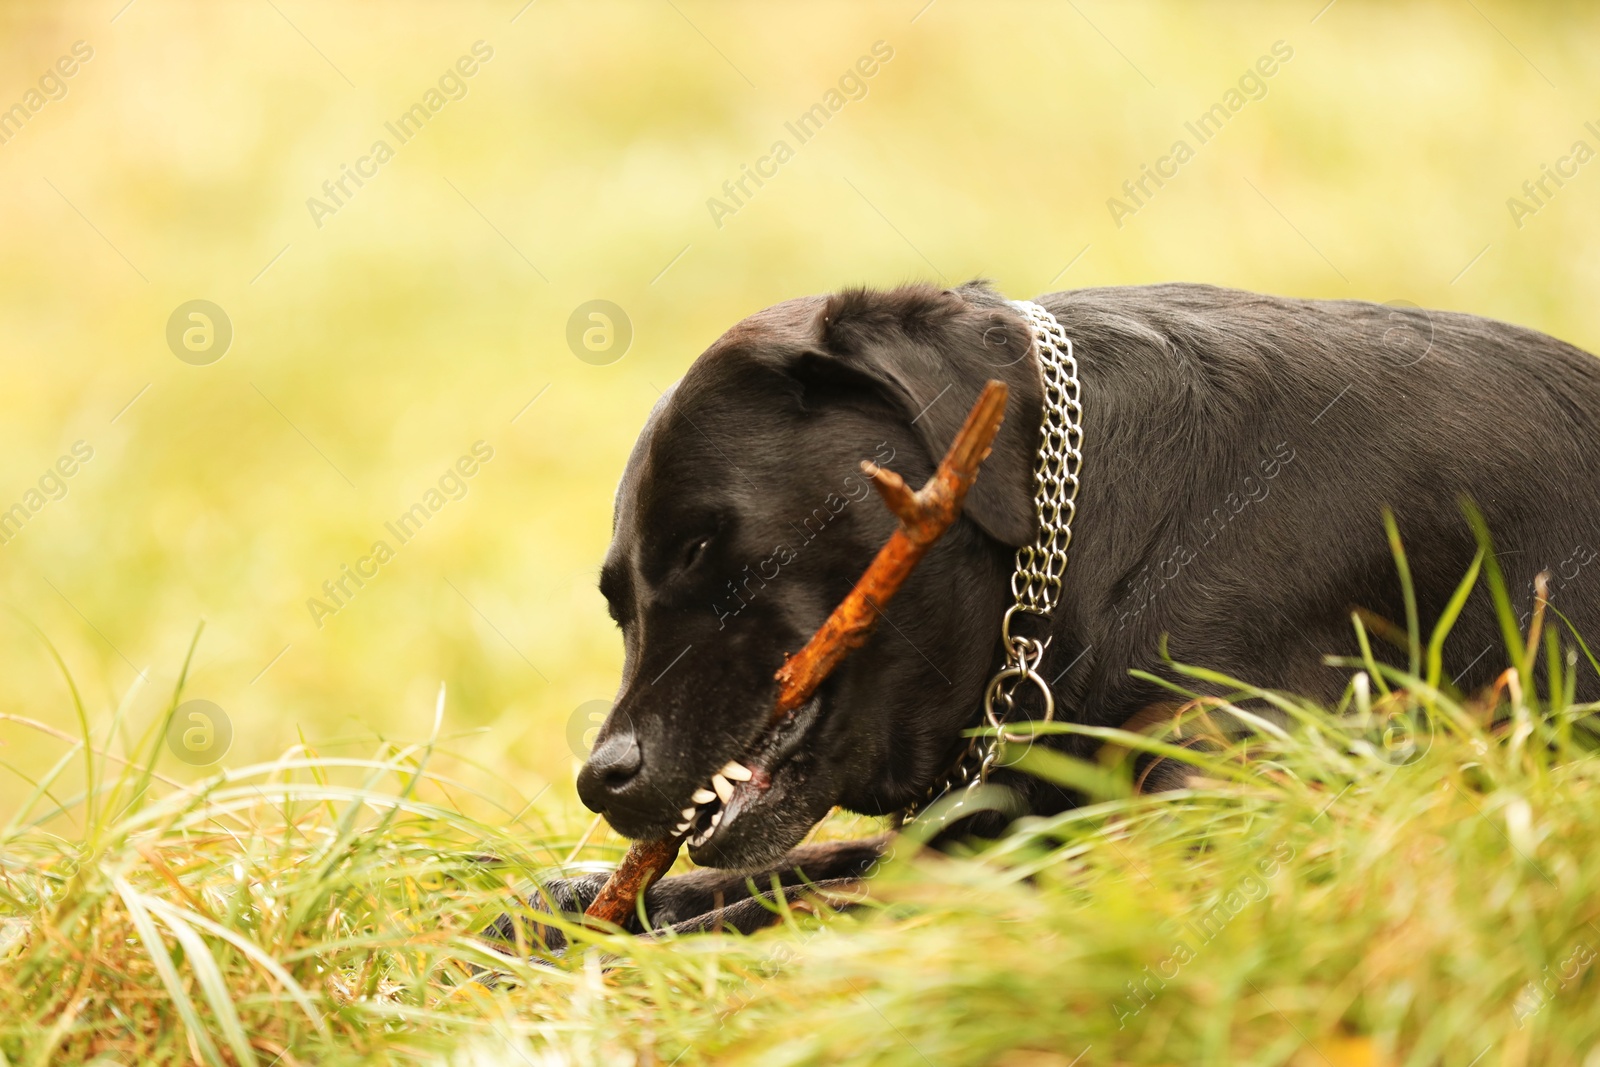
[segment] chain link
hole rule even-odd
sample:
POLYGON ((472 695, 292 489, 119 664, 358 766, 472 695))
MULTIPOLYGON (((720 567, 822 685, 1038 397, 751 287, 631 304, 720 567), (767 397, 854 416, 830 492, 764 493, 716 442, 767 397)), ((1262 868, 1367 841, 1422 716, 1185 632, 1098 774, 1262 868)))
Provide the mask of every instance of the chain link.
POLYGON ((1033 301, 1013 301, 1013 305, 1030 321, 1044 385, 1042 438, 1034 469, 1035 504, 1040 527, 1034 543, 1018 549, 1011 584, 1017 607, 1024 612, 1049 617, 1059 598, 1071 539, 1082 460, 1083 441, 1078 370, 1070 339, 1052 313, 1033 301))
POLYGON ((1040 526, 1033 544, 1018 548, 1011 585, 1014 601, 1002 620, 1002 643, 1007 659, 985 688, 984 711, 997 736, 972 738, 949 774, 931 786, 924 797, 907 809, 903 818, 909 819, 947 793, 983 784, 997 761, 1000 739, 1028 741, 1028 735, 1008 735, 1003 728, 1014 707, 1016 689, 1024 680, 1036 684, 1043 696, 1047 723, 1054 715, 1054 699, 1049 685, 1038 671, 1047 642, 1011 632, 1012 620, 1019 612, 1048 618, 1059 601, 1076 512, 1083 444, 1081 388, 1070 338, 1052 313, 1033 301, 1010 302, 1028 321, 1044 387, 1041 441, 1034 469, 1035 507, 1040 526))

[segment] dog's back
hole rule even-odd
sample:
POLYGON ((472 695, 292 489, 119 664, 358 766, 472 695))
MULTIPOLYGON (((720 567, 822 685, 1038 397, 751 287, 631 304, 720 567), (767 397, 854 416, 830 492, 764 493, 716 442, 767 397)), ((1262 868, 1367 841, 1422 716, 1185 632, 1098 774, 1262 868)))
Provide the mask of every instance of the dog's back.
MULTIPOLYGON (((1366 608, 1405 625, 1400 586, 1380 522, 1383 507, 1394 511, 1414 573, 1423 626, 1438 618, 1477 549, 1460 503, 1469 499, 1485 516, 1516 612, 1526 621, 1534 606, 1534 576, 1547 572, 1551 601, 1593 645, 1600 627, 1600 359, 1536 331, 1469 315, 1346 301, 1300 301, 1190 284, 1083 290, 1042 297, 1075 342, 1085 394, 1086 456, 1070 579, 1074 631, 1103 635, 1092 659, 1118 669, 1082 672, 1074 698, 1079 707, 1126 706, 1126 665, 1168 632, 1172 656, 1265 684, 1329 696, 1344 678, 1321 663, 1324 651, 1351 647, 1351 609, 1366 608)), ((1504 657, 1491 655, 1504 641, 1482 581, 1446 646, 1446 664, 1463 690, 1490 683, 1504 657)), ((1580 676, 1580 696, 1600 700, 1600 678, 1587 669, 1580 676)))

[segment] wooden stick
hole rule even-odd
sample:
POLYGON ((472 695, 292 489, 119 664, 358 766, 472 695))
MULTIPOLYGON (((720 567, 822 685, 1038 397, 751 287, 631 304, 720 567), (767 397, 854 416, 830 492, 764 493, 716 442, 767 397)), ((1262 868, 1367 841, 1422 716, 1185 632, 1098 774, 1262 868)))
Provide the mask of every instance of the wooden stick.
POLYGON ((928 550, 954 523, 1003 420, 1008 390, 1002 382, 989 381, 934 475, 919 491, 913 492, 896 473, 863 461, 862 468, 900 524, 857 583, 808 642, 775 673, 780 692, 773 713, 774 722, 806 703, 845 655, 866 642, 881 612, 928 550))
MULTIPOLYGON (((897 474, 866 461, 860 465, 900 524, 849 593, 801 650, 788 658, 775 674, 780 689, 771 717, 774 724, 805 704, 844 657, 867 641, 883 609, 928 550, 954 523, 1002 422, 1008 394, 1005 384, 994 379, 988 382, 935 473, 921 490, 913 492, 897 474)), ((634 843, 585 913, 589 919, 620 925, 634 912, 639 898, 675 861, 683 839, 676 836, 660 840, 634 843)))

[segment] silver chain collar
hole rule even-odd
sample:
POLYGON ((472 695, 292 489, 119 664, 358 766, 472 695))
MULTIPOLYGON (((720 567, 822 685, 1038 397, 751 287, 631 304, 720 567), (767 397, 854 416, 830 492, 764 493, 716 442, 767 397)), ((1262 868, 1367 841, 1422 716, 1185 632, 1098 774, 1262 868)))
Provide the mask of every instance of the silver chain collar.
POLYGON ((1043 696, 1045 723, 1054 716, 1054 697, 1048 681, 1038 672, 1048 641, 1011 633, 1012 621, 1019 612, 1048 618, 1058 603, 1070 547, 1083 454, 1081 388, 1071 340, 1051 312, 1033 301, 1010 301, 1031 325, 1035 353, 1044 386, 1041 440, 1034 468, 1034 504, 1040 527, 1032 544, 1018 548, 1011 583, 1014 602, 1002 618, 1001 639, 1006 659, 984 690, 984 714, 996 735, 972 739, 950 774, 930 787, 926 795, 903 814, 907 820, 951 790, 983 784, 997 759, 1000 739, 1026 742, 1029 737, 1006 734, 1004 727, 1013 712, 1018 686, 1030 681, 1043 696))
POLYGON ((1010 609, 1048 617, 1058 602, 1070 544, 1082 461, 1083 430, 1078 370, 1071 343, 1062 326, 1048 310, 1033 301, 1013 301, 1013 305, 1029 319, 1044 386, 1042 438, 1034 470, 1036 511, 1040 527, 1034 543, 1018 549, 1011 585, 1016 604, 1010 609))

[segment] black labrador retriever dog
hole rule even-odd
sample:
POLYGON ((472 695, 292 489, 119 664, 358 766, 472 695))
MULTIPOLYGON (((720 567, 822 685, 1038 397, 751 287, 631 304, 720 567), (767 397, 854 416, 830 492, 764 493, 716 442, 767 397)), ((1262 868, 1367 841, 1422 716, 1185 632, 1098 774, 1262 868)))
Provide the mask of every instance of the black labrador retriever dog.
MULTIPOLYGON (((741 321, 701 355, 652 411, 620 481, 600 586, 624 639, 621 689, 577 783, 581 799, 629 838, 685 833, 699 871, 662 881, 645 896, 651 926, 751 928, 767 920, 768 886, 837 885, 870 869, 884 840, 794 848, 833 807, 886 815, 920 802, 960 756, 1002 652, 998 639, 1016 551, 1036 535, 1033 468, 1041 437, 1042 383, 1030 327, 1017 308, 980 282, 953 289, 919 285, 790 300, 741 321), (769 729, 776 668, 814 632, 894 528, 858 468, 868 458, 919 484, 930 475, 986 379, 1006 381, 1011 399, 1004 425, 958 523, 906 583, 870 642, 848 658, 801 713, 769 729)), ((1038 635, 1050 639, 1043 665, 1061 718, 1119 727, 1167 695, 1131 669, 1172 676, 1163 654, 1262 685, 1336 702, 1349 678, 1324 657, 1357 654, 1352 609, 1401 620, 1405 605, 1381 514, 1392 509, 1408 553, 1423 625, 1438 617, 1477 550, 1461 501, 1468 497, 1485 517, 1518 612, 1532 609, 1535 575, 1548 571, 1553 603, 1591 640, 1600 625, 1600 359, 1536 331, 1468 315, 1358 302, 1287 299, 1190 283, 1066 291, 1038 298, 1066 330, 1080 370, 1084 436, 1082 480, 1061 601, 1038 635)), ((1507 664, 1493 606, 1481 582, 1445 644, 1446 673, 1463 692, 1489 684, 1507 664)), ((1018 812, 1050 814, 1074 805, 1072 792, 1002 769, 990 779, 1013 790, 1018 812)), ((547 887, 555 906, 579 911, 597 891, 599 876, 547 887)), ((989 813, 963 832, 994 834, 1008 815, 989 813)), ((1048 743, 1088 756, 1085 739, 1055 735, 1048 743)), ((1580 699, 1600 699, 1600 678, 1580 682, 1580 699)))

